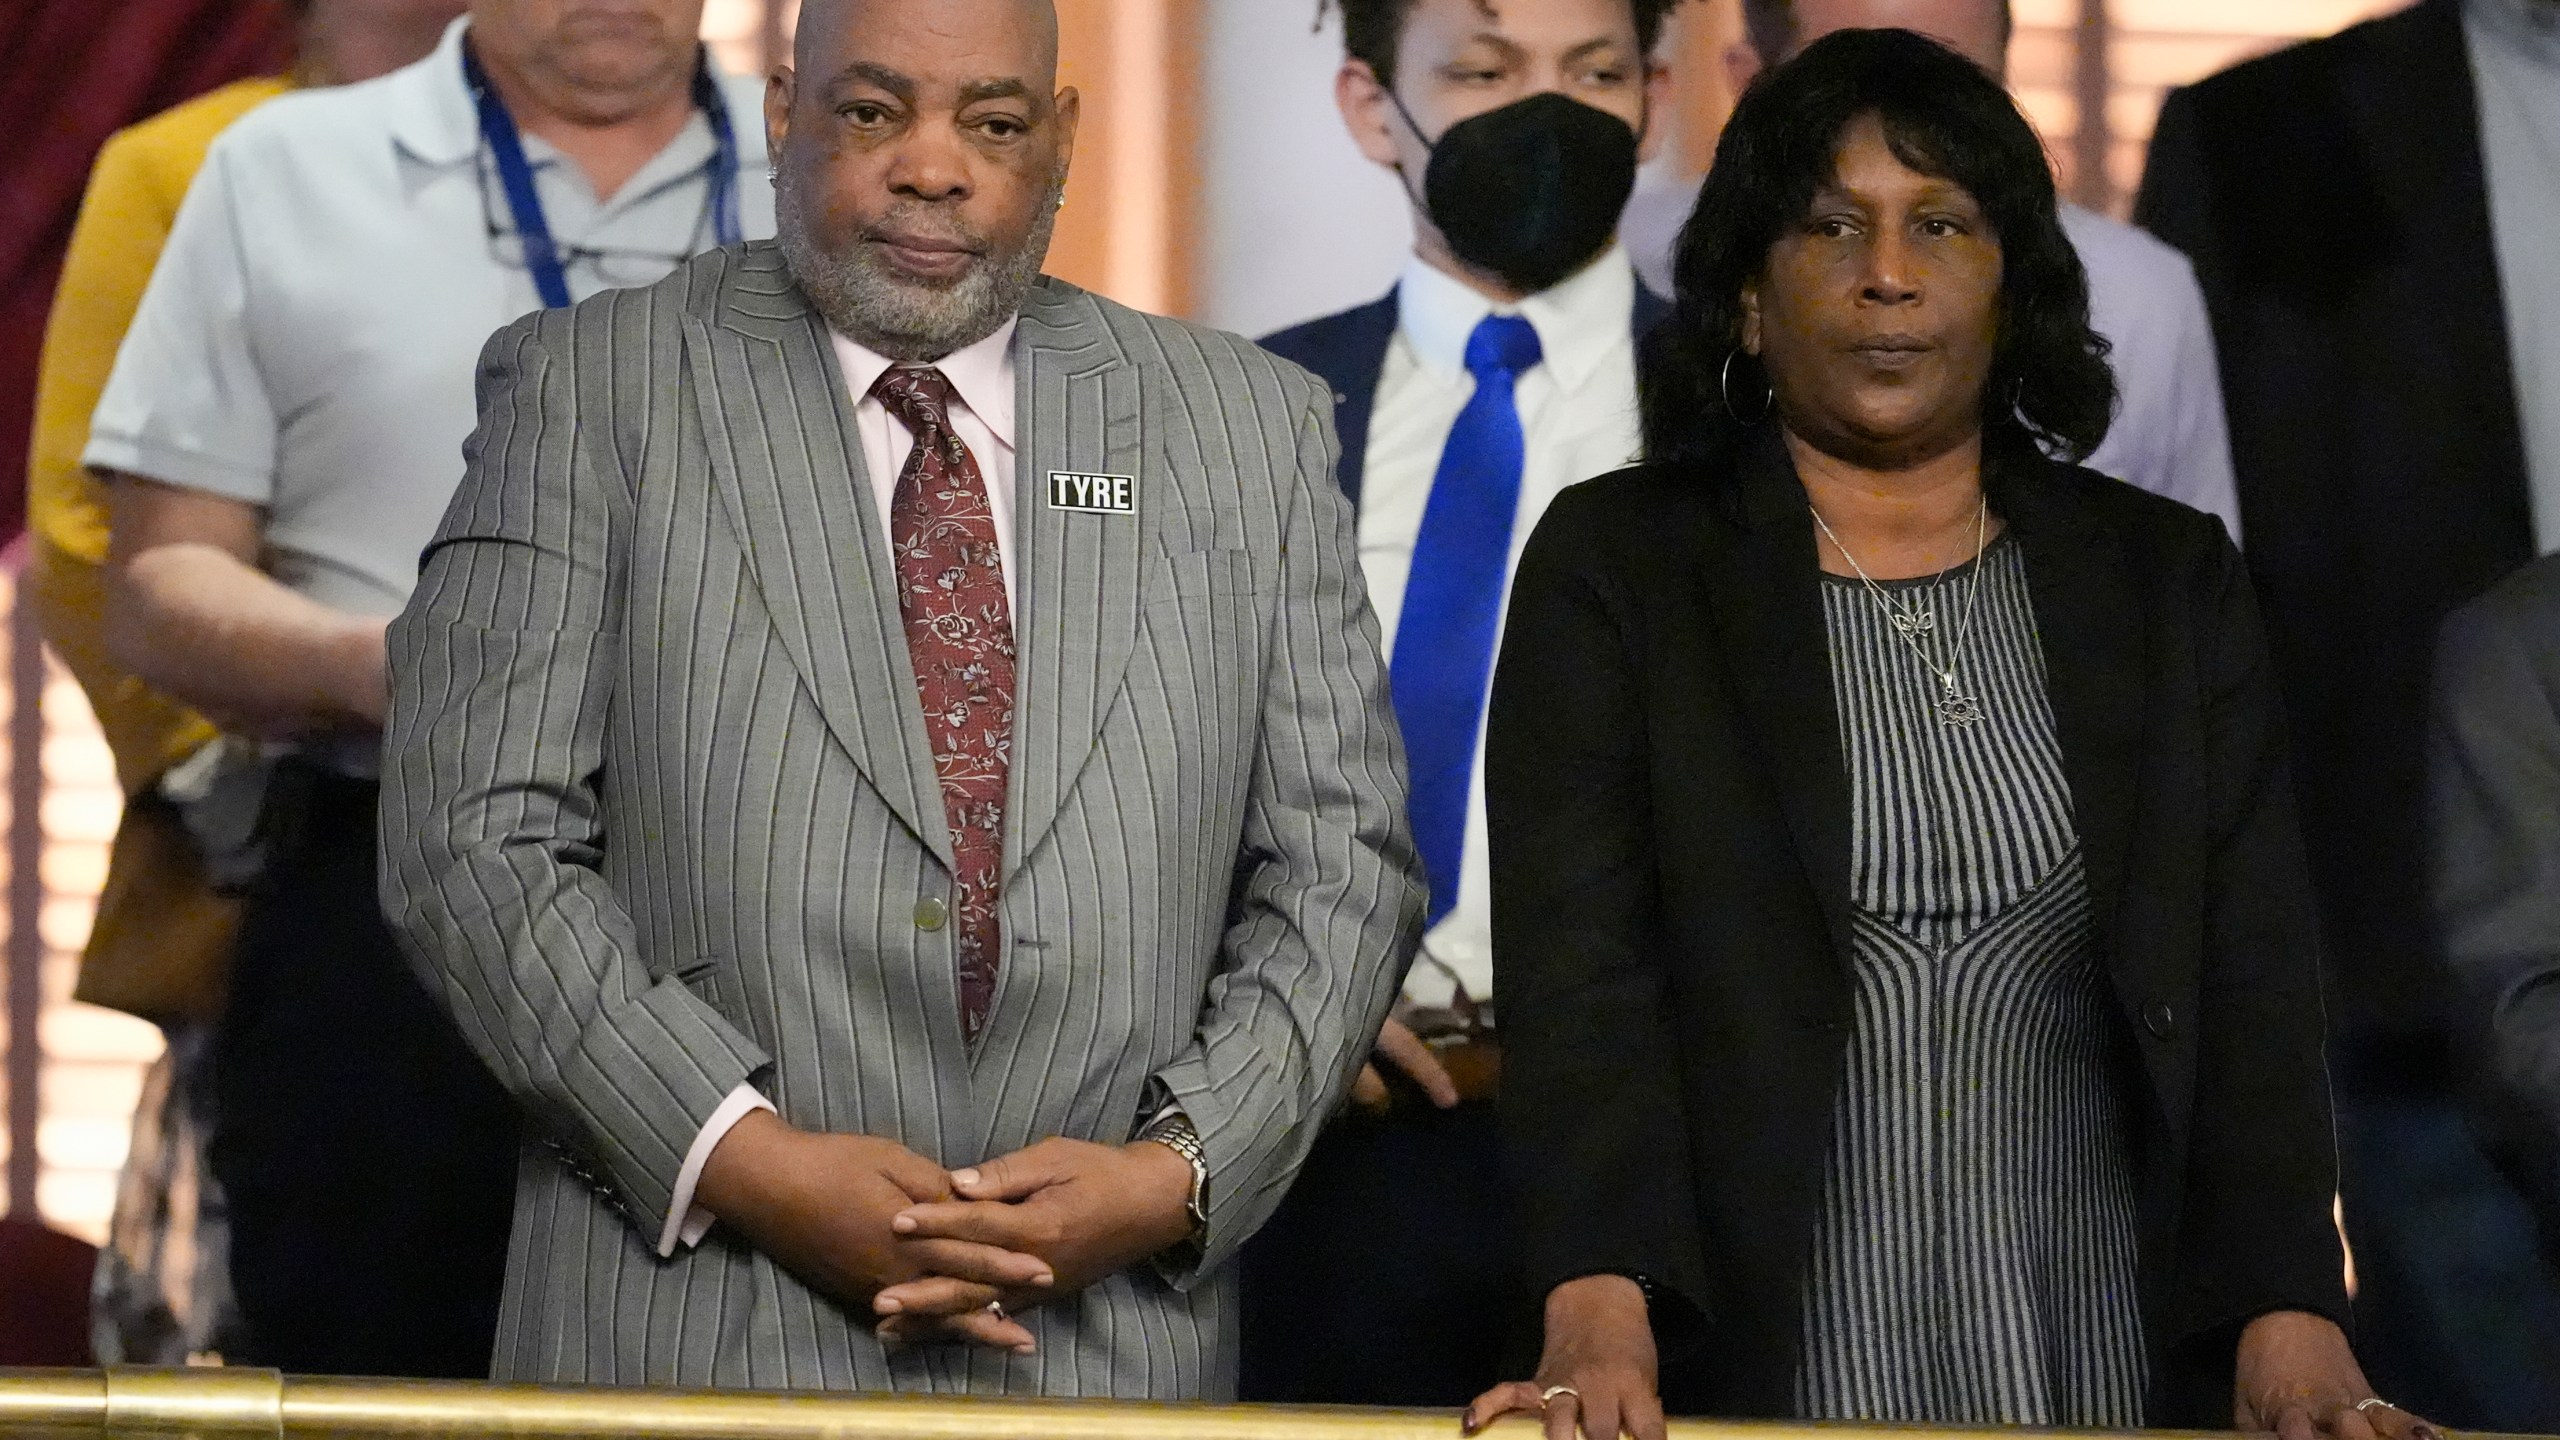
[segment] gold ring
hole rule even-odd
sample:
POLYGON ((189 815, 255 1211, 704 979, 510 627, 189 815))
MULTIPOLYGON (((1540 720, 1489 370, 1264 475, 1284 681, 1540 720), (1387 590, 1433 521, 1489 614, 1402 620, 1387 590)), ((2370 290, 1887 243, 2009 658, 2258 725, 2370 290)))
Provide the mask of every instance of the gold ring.
POLYGON ((1560 1396, 1572 1396, 1578 1403, 1581 1398, 1578 1390, 1569 1385, 1560 1384, 1547 1387, 1540 1393, 1541 1409, 1548 1407, 1560 1396))

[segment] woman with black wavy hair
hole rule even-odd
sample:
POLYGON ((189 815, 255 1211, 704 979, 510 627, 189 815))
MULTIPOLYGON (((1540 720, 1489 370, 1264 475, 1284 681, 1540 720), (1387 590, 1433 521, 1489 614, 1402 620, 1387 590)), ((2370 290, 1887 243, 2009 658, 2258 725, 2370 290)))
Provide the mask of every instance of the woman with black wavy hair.
POLYGON ((2240 559, 2214 519, 2072 465, 2104 436, 2114 391, 2039 141, 1999 86, 1957 55, 1906 31, 1851 31, 1820 41, 1744 96, 1678 250, 1676 318, 1658 330, 1643 389, 1647 463, 1564 492, 1529 542, 1510 607, 1488 735, 1495 943, 1505 1036, 1504 1126, 1523 1256, 1547 1321, 1538 1378, 1482 1396, 1467 1419, 1543 1409, 1550 1435, 1660 1436, 1663 1410, 1901 1422, 2254 1428, 2351 1440, 2423 1440, 2431 1431, 2373 1396, 2348 1347, 2314 925, 2265 652, 2240 559))

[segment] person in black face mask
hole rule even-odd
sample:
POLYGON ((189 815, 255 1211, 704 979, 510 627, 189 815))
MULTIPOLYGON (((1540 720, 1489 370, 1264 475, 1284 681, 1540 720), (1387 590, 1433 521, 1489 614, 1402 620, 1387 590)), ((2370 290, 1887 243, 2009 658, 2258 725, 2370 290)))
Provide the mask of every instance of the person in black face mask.
POLYGON ((1266 338, 1266 347, 1321 374, 1336 392, 1340 481, 1358 508, 1360 560, 1383 631, 1412 779, 1410 806, 1431 889, 1430 927, 1404 994, 1347 1111, 1328 1128, 1282 1209, 1244 1254, 1241 1391, 1246 1400, 1457 1408, 1533 1352, 1537 1317, 1507 1255, 1493 1100, 1499 1066, 1481 782, 1481 720, 1514 556, 1558 491, 1630 461, 1638 446, 1635 339, 1669 308, 1640 286, 1615 232, 1667 99, 1668 74, 1650 58, 1676 0, 1337 0, 1347 43, 1336 98, 1363 154, 1396 175, 1413 205, 1414 253, 1388 297, 1266 338))

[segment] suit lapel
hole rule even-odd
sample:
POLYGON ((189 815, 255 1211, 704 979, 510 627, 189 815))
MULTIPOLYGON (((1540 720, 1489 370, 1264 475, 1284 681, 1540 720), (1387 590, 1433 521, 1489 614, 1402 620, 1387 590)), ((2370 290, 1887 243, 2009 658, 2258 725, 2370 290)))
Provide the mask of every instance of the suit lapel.
POLYGON ((823 325, 784 270, 778 251, 758 246, 732 264, 711 322, 687 321, 687 361, 715 487, 741 539, 752 574, 782 641, 833 733, 910 830, 948 865, 952 850, 908 654, 889 547, 871 497, 849 396, 823 325))
MULTIPOLYGON (((2423 290, 2403 332, 2427 336, 2432 354, 2425 363, 2404 348, 2392 361, 2412 386, 2437 386, 2454 413, 2448 421, 2474 434, 2482 464, 2446 469, 2407 491, 2418 511, 2411 537, 2449 536, 2435 543, 2458 555, 2487 557, 2491 576, 2530 558, 2531 508, 2507 314, 2499 285, 2481 280, 2499 274, 2473 75, 2457 0, 2430 0, 2389 21, 2398 44, 2363 47, 2340 87, 2364 161, 2360 167, 2388 222, 2380 227, 2404 249, 2398 268, 2423 290)), ((2372 225, 2364 213, 2351 222, 2372 225)))
POLYGON ((1007 879, 1019 870, 1048 832, 1092 750, 1136 645, 1147 537, 1155 533, 1154 513, 1171 480, 1152 470, 1141 440, 1142 377, 1103 318, 1099 300, 1075 287, 1044 278, 1024 304, 1017 336, 1017 615, 1018 679, 1007 822, 1007 879), (1051 507, 1048 477, 1054 472, 1126 476, 1135 480, 1136 515, 1085 513, 1051 507))
POLYGON ((1851 837, 1849 784, 1839 730, 1810 512, 1775 425, 1754 436, 1742 458, 1737 506, 1742 527, 1724 562, 1704 566, 1725 667, 1776 780, 1790 835, 1826 918, 1836 953, 1846 965, 1853 939, 1849 871, 1851 837))
POLYGON ((1381 299, 1270 334, 1258 341, 1265 349, 1307 369, 1324 381, 1331 395, 1339 449, 1336 476, 1340 488, 1356 507, 1360 498, 1368 434, 1384 364, 1399 321, 1398 292, 1392 291, 1381 299))
POLYGON ((2047 687, 2084 858, 2097 932, 2108 933, 2120 902, 2137 805, 2145 706, 2146 642, 2143 592, 2118 541, 2082 510, 2062 502, 2050 462, 2035 458, 2020 463, 2019 484, 1995 465, 1991 481, 1991 501, 2021 546, 2047 677, 2047 687))
POLYGON ((1672 302, 1661 296, 1639 281, 1632 316, 1632 334, 1638 342, 1641 354, 1641 342, 1660 324, 1672 315, 1674 307, 1672 302))

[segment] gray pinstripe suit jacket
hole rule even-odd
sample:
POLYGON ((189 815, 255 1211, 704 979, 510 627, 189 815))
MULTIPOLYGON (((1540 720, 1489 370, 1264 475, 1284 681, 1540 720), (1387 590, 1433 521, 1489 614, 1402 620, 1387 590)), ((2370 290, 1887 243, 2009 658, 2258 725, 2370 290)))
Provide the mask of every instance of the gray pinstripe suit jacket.
POLYGON ((1222 1399, 1234 1389, 1234 1248, 1268 1216, 1369 1045, 1417 938, 1424 896, 1402 809, 1402 760, 1346 505, 1333 484, 1329 396, 1307 374, 1235 337, 1137 313, 1053 280, 1035 288, 1019 325, 1018 690, 1004 888, 1005 955, 989 1029, 973 1052, 961 1036, 951 930, 918 928, 919 899, 946 893, 950 847, 875 506, 868 501, 850 403, 824 331, 769 244, 707 255, 659 284, 524 318, 486 348, 467 475, 394 632, 383 813, 385 906, 427 981, 550 1141, 525 1155, 495 1372, 521 1380, 1222 1399), (1160 1077, 1201 1130, 1212 1170, 1206 1264, 1179 1286, 1142 1266, 1029 1316, 1039 1354, 882 1350, 863 1323, 721 1230, 670 1261, 653 1254, 683 1156, 725 1094, 752 1080, 801 1128, 884 1135, 955 1168, 1052 1136, 1126 1140, 1150 1077, 1160 1077), (1050 509, 1049 471, 1136 476, 1135 516, 1050 509))

